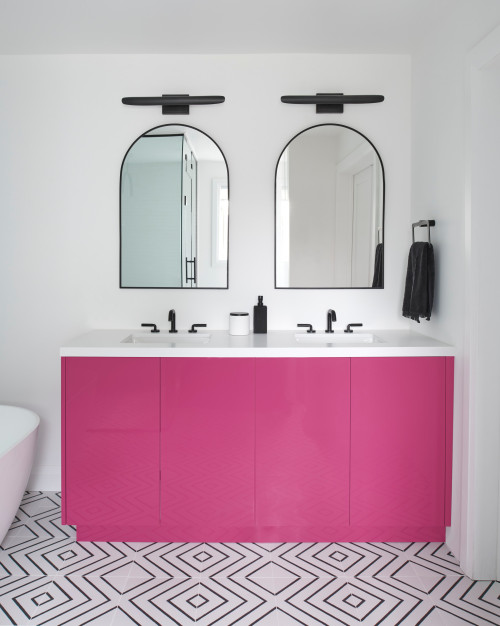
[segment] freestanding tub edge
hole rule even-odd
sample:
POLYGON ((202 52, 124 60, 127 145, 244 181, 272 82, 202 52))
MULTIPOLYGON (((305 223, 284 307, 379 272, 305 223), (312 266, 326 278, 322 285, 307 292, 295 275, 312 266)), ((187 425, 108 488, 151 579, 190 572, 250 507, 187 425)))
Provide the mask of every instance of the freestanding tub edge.
POLYGON ((20 504, 29 479, 34 457, 37 432, 40 420, 38 415, 30 410, 14 406, 0 405, 0 540, 1 544, 15 516, 20 504))

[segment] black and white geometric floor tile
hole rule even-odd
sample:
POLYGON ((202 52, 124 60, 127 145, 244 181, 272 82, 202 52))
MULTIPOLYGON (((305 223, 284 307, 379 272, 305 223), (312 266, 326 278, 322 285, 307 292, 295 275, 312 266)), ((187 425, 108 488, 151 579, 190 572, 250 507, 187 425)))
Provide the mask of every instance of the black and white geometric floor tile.
POLYGON ((0 624, 63 626, 91 624, 97 626, 196 625, 317 626, 413 626, 500 625, 500 583, 492 581, 473 582, 462 574, 455 559, 443 543, 294 543, 272 544, 118 543, 76 542, 74 528, 60 524, 60 494, 49 492, 28 492, 0 549, 0 624))

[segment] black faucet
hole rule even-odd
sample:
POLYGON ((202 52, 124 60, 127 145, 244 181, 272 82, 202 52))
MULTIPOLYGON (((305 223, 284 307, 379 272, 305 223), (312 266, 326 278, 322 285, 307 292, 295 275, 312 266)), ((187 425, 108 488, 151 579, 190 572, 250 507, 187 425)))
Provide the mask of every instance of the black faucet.
POLYGON ((308 328, 307 333, 314 333, 316 332, 311 324, 304 324, 301 323, 297 324, 297 327, 306 327, 308 328))
POLYGON ((144 327, 150 327, 152 328, 151 333, 157 333, 161 332, 157 329, 157 325, 153 323, 142 323, 141 326, 144 327))
POLYGON ((169 333, 177 333, 176 326, 176 317, 175 310, 171 309, 169 312, 168 316, 168 320, 171 324, 171 329, 170 327, 169 333))
POLYGON ((333 309, 329 309, 327 313, 327 327, 325 332, 328 333, 334 333, 334 331, 332 328, 332 323, 337 321, 336 314, 334 310, 333 309))
POLYGON ((343 331, 346 333, 353 333, 352 329, 350 328, 355 327, 361 327, 364 325, 361 323, 350 323, 352 324, 348 324, 346 329, 343 331))
POLYGON ((206 324, 192 324, 192 326, 190 330, 187 332, 191 333, 195 333, 197 332, 196 328, 201 327, 205 327, 208 325, 206 324))

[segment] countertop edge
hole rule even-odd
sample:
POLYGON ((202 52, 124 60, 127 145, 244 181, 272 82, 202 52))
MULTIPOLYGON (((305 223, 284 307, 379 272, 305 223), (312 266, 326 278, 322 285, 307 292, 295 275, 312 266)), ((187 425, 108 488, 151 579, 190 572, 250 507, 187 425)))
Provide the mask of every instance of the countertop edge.
POLYGON ((369 330, 381 340, 373 343, 356 345, 308 345, 296 342, 294 338, 295 331, 271 331, 266 335, 251 335, 239 337, 229 336, 227 331, 212 331, 214 345, 150 345, 123 343, 123 338, 136 330, 95 330, 82 335, 60 348, 60 357, 189 358, 327 358, 346 357, 350 358, 363 357, 455 357, 455 347, 412 331, 390 330, 369 330))

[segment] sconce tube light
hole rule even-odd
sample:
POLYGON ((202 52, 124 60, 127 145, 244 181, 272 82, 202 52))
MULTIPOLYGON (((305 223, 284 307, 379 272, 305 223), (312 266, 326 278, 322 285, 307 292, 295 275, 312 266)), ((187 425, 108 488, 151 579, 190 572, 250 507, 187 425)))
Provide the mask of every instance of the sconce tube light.
POLYGON ((384 96, 380 95, 347 95, 340 93, 332 93, 328 94, 322 93, 308 96, 306 95, 286 95, 281 97, 282 103, 297 104, 316 104, 316 113, 343 113, 343 104, 356 104, 375 103, 384 101, 384 96))
POLYGON ((162 114, 189 114, 189 105, 205 105, 222 103, 226 100, 224 96, 190 96, 187 94, 175 94, 165 95, 157 97, 126 97, 122 98, 122 103, 127 105, 142 106, 162 106, 162 114))

